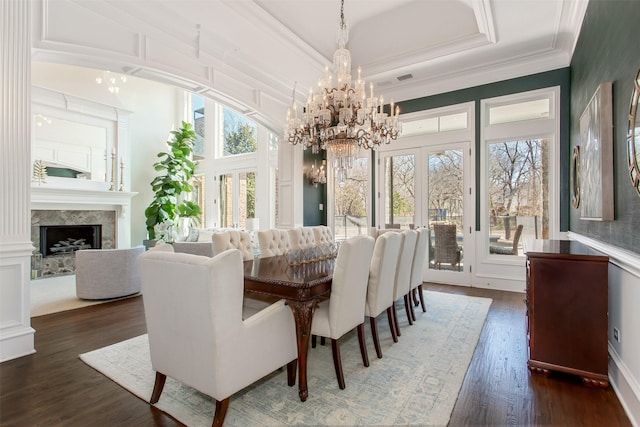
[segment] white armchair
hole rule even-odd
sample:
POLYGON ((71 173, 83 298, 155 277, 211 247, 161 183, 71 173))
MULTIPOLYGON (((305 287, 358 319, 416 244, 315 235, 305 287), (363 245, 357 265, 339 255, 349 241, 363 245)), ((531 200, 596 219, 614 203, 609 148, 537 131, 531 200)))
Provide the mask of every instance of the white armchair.
POLYGON ((156 373, 156 379, 150 403, 154 404, 159 400, 167 375, 215 399, 216 407, 213 425, 222 425, 229 403, 229 396, 287 364, 288 384, 294 386, 297 351, 294 321, 289 308, 281 300, 247 319, 242 318, 244 286, 242 256, 238 250, 229 250, 211 258, 160 250, 145 253, 139 257, 144 303, 152 366, 156 373))
POLYGON ((283 229, 268 229, 266 230, 262 230, 257 232, 260 253, 260 257, 262 258, 281 255, 284 255, 291 249, 288 231, 283 229))
POLYGON ((250 233, 246 231, 234 230, 228 230, 216 233, 212 235, 213 243, 213 252, 215 256, 229 249, 236 249, 240 250, 244 260, 249 260, 253 259, 253 246, 250 233))
POLYGON ((145 251, 144 245, 132 248, 120 249, 89 249, 76 251, 76 294, 78 298, 91 300, 106 299, 122 297, 139 293, 141 289, 140 274, 138 266, 137 257, 145 251))
POLYGON ((394 321, 395 317, 393 313, 395 278, 399 259, 400 247, 402 240, 400 233, 385 233, 376 239, 373 254, 370 265, 366 304, 365 309, 365 316, 369 317, 376 353, 378 358, 382 358, 382 353, 379 338, 376 317, 386 310, 392 337, 394 343, 398 341, 396 333, 397 328, 394 321))
POLYGON ((340 389, 344 389, 345 385, 338 340, 345 334, 357 327, 361 353, 364 366, 369 366, 364 334, 364 321, 369 269, 373 253, 374 239, 367 236, 357 236, 344 241, 339 248, 333 275, 330 298, 320 303, 315 311, 312 324, 311 335, 316 336, 331 338, 334 364, 336 375, 340 389))

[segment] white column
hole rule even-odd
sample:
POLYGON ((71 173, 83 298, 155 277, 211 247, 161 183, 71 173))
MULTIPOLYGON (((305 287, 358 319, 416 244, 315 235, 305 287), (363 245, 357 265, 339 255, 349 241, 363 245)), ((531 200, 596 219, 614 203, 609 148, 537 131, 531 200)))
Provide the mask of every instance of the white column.
POLYGON ((31 1, 1 1, 0 6, 0 33, 1 83, 0 88, 3 106, 1 110, 2 130, 0 185, 0 362, 34 353, 34 331, 30 324, 30 258, 33 248, 30 239, 30 205, 31 153, 30 141, 31 111, 31 1))
POLYGON ((292 145, 283 141, 279 148, 279 211, 279 223, 275 226, 279 228, 292 228, 303 225, 303 181, 302 173, 303 151, 300 145, 292 145))

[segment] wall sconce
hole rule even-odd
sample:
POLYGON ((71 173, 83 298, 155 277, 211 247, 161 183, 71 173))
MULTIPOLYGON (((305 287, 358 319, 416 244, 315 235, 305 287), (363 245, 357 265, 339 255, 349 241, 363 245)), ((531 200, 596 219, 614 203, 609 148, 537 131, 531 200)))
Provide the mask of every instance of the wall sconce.
POLYGON ((320 184, 326 184, 326 169, 325 171, 326 160, 322 160, 322 165, 318 168, 315 161, 311 168, 306 175, 312 185, 313 184, 316 188, 320 184))

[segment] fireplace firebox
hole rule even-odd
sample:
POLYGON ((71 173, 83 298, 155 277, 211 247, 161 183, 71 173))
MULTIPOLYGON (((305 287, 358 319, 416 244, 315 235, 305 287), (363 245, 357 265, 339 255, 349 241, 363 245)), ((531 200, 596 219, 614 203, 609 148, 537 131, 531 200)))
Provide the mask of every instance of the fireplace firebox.
POLYGON ((53 225, 49 226, 40 226, 40 252, 44 257, 64 255, 69 255, 80 249, 101 249, 102 245, 102 225, 53 225))

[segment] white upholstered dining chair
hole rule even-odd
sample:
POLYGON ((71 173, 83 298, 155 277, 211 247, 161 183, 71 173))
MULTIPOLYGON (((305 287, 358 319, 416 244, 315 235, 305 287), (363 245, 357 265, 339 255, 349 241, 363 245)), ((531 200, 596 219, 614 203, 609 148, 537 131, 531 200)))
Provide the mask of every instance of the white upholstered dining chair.
POLYGON ((221 253, 229 249, 238 249, 241 253, 244 260, 250 260, 254 258, 253 250, 253 246, 250 233, 246 231, 238 230, 225 230, 225 231, 214 233, 212 237, 213 245, 213 254, 216 255, 221 253))
POLYGON ((376 238, 373 254, 370 265, 365 312, 365 316, 369 317, 376 353, 378 358, 382 358, 382 353, 379 338, 376 317, 386 311, 393 341, 397 343, 396 326, 394 322, 395 317, 393 313, 395 278, 399 257, 400 247, 402 240, 401 233, 386 233, 376 238))
MULTIPOLYGON (((413 324, 413 319, 411 315, 411 310, 409 298, 410 290, 411 269, 412 265, 415 248, 417 240, 417 232, 414 230, 405 230, 400 233, 403 237, 399 256, 398 265, 395 276, 394 291, 394 302, 403 298, 406 313, 409 324, 413 324)), ((401 336, 396 310, 393 310, 395 318, 396 332, 398 336, 401 336)))
POLYGON ((335 239, 331 230, 328 226, 321 225, 319 226, 315 226, 311 227, 314 234, 315 244, 319 246, 325 245, 329 245, 335 243, 335 239))
POLYGON ((273 229, 261 230, 257 232, 258 242, 259 244, 260 258, 283 255, 284 255, 291 249, 288 230, 282 229, 273 229))
MULTIPOLYGON (((423 227, 417 229, 418 235, 412 263, 410 283, 411 283, 411 296, 413 297, 413 301, 417 306, 416 294, 417 292, 419 298, 422 310, 426 313, 426 309, 424 300, 422 282, 423 284, 423 270, 428 244, 430 237, 430 232, 428 228, 421 228, 423 227)), ((413 305, 411 305, 411 313, 413 317, 413 320, 416 320, 413 310, 413 305)))
POLYGON ((364 366, 369 366, 364 333, 364 327, 365 309, 369 271, 374 245, 374 239, 367 236, 355 236, 341 243, 335 263, 330 298, 320 303, 314 313, 311 331, 312 335, 331 339, 335 372, 340 389, 345 389, 345 384, 338 339, 356 327, 360 344, 361 354, 364 366))
POLYGON ((316 242, 314 232, 312 227, 296 227, 296 228, 288 230, 289 237, 291 249, 295 250, 304 249, 311 247, 316 247, 316 242))
POLYGON ((150 403, 159 401, 167 375, 215 399, 214 427, 222 425, 229 403, 230 396, 281 367, 287 365, 288 383, 292 387, 295 382, 297 348, 294 321, 289 308, 280 300, 243 321, 243 302, 244 284, 242 256, 238 250, 229 250, 210 258, 190 254, 174 253, 166 247, 159 250, 150 250, 139 257, 142 280, 143 297, 152 366, 157 373, 150 403))

